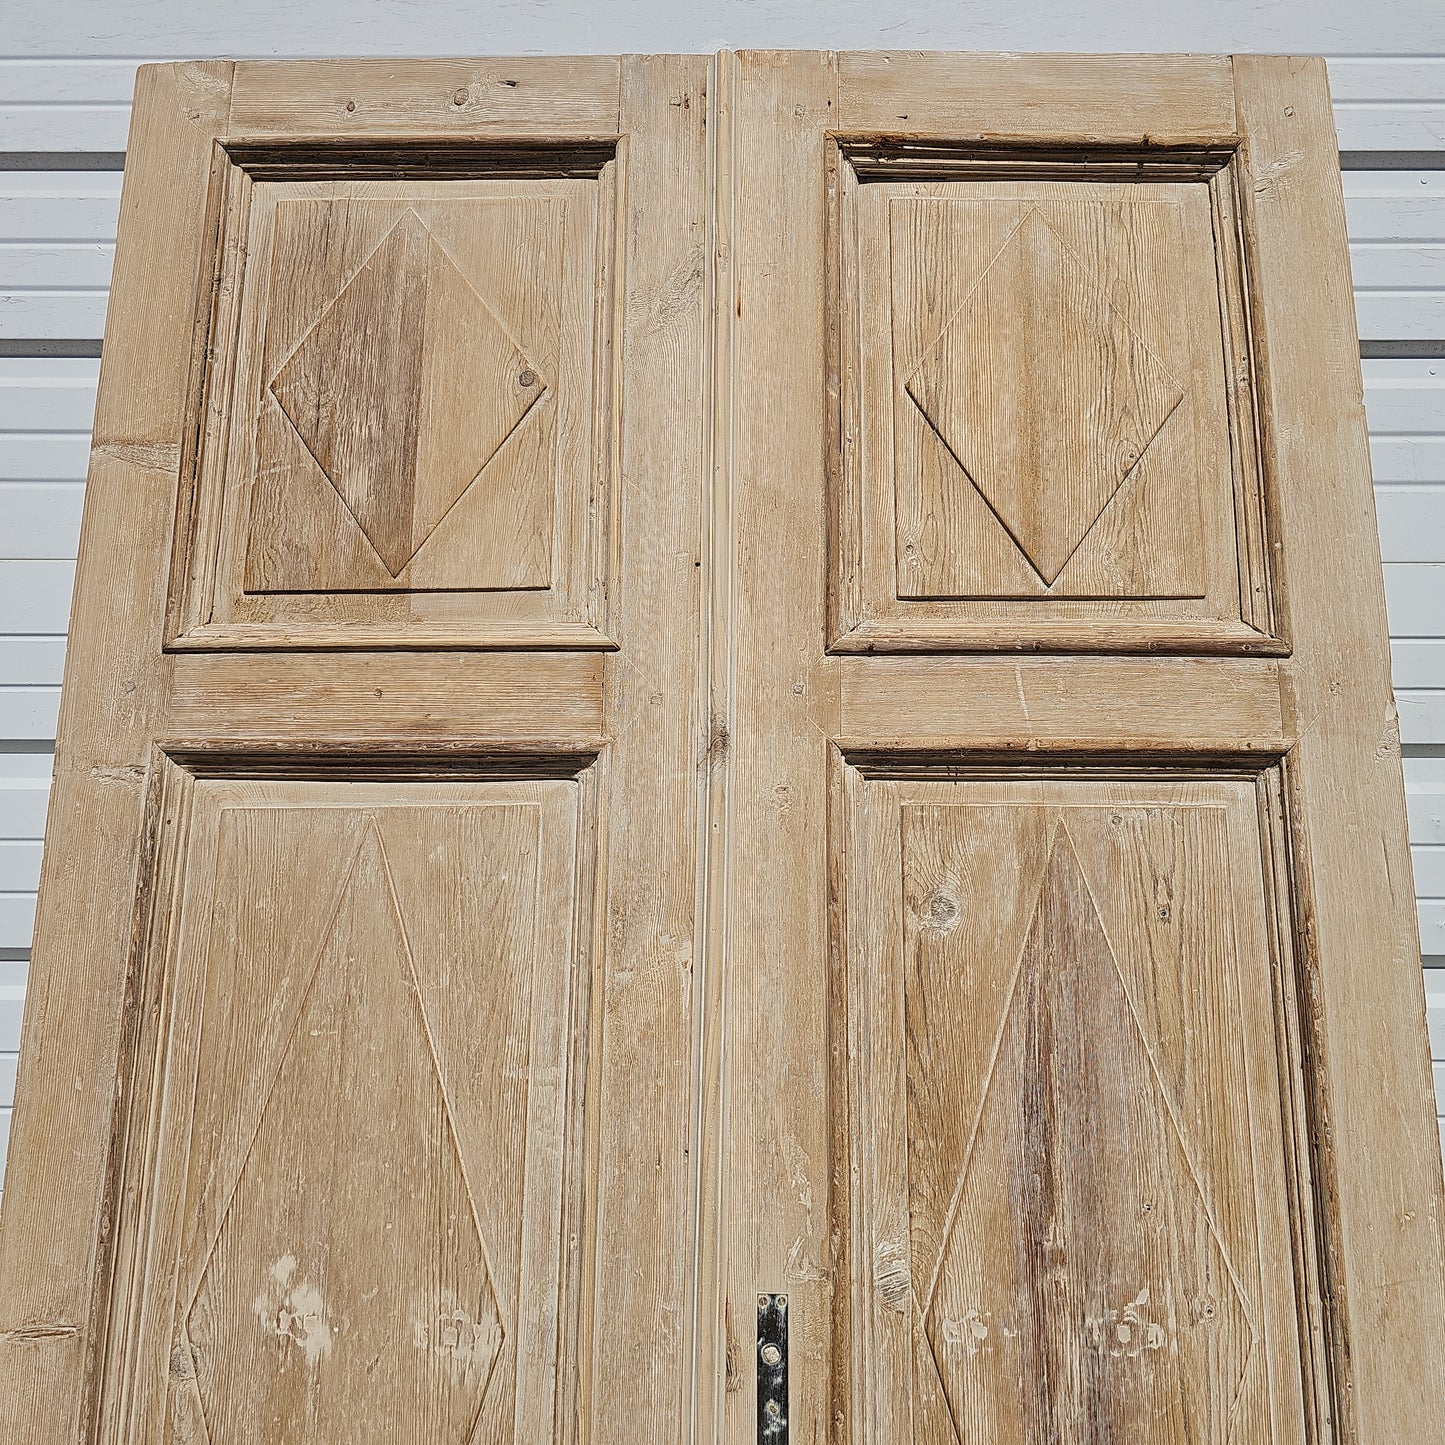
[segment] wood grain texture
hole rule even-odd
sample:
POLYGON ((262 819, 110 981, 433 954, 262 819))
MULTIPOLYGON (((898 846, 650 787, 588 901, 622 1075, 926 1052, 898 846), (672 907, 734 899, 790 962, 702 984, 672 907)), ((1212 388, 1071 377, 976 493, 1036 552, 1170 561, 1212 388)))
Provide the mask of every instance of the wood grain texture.
POLYGON ((1050 55, 856 51, 839 55, 840 89, 834 124, 845 132, 965 139, 982 136, 1019 136, 1048 140, 1085 138, 1211 140, 1235 133, 1235 99, 1229 58, 1220 56, 1050 55))
POLYGON ((1295 655, 1290 667, 1300 734, 1285 771, 1293 876, 1307 961, 1321 1202, 1333 1239, 1333 1270, 1325 1282, 1338 1331, 1339 1429, 1380 1445, 1431 1432, 1445 1368, 1435 1352, 1398 1348, 1400 1336, 1431 1337, 1445 1327, 1445 1204, 1438 1161, 1413 903, 1410 893, 1396 714, 1391 697, 1382 588, 1372 529, 1368 455, 1345 246, 1343 206, 1334 158, 1325 70, 1319 61, 1240 57, 1235 62, 1241 123, 1250 137, 1249 221, 1271 424, 1266 433, 1278 486, 1281 566, 1286 576, 1295 655), (1313 238, 1321 264, 1301 268, 1301 237, 1313 238))
POLYGON ((1161 1441, 1304 1440, 1291 1252, 1292 1202, 1280 1129, 1282 1081, 1272 1024, 1277 1011, 1253 784, 866 782, 848 779, 847 989, 850 1127, 862 1164, 850 1211, 848 1258, 864 1327, 866 1417, 856 1427, 937 1442, 1099 1440, 1146 1432, 1161 1441))
POLYGON ((236 85, 230 113, 230 129, 235 135, 415 138, 431 141, 450 136, 529 136, 552 140, 561 135, 615 136, 619 129, 621 63, 615 55, 569 57, 518 57, 503 59, 244 61, 236 65, 236 85))
POLYGON ((141 1037, 135 1063, 142 1095, 186 1097, 190 1110, 137 1119, 126 1145, 128 1220, 123 1217, 103 1421, 124 1438, 244 1440, 269 1427, 303 1431, 313 1419, 362 1421, 382 1439, 450 1440, 550 1429, 562 1383, 575 1369, 578 1244, 582 1157, 591 852, 580 835, 588 820, 582 783, 199 782, 168 766, 143 984, 164 1024, 141 1037))
POLYGON ((375 62, 145 70, 123 212, 0 1245, 0 1434, 28 1445, 334 1435, 363 1441, 754 1442, 753 1321, 759 1294, 788 1296, 791 1433, 800 1440, 1371 1443, 1429 1438, 1440 1371, 1408 1341, 1445 1329, 1445 1251, 1378 562, 1368 551, 1369 487, 1327 97, 1310 62, 1195 58, 751 54, 568 62, 375 62), (895 430, 878 456, 915 474, 843 508, 849 466, 875 413, 895 430), (852 613, 848 559, 873 559, 887 609, 852 613), (907 546, 932 514, 949 540, 906 587, 907 546), (970 475, 996 554, 955 505, 970 475), (917 610, 982 605, 1020 608, 1007 622, 917 610), (1159 501, 1129 510, 1129 487, 1154 467, 1159 501), (494 511, 447 539, 491 481, 494 511))
POLYGON ((840 434, 835 506, 834 650, 846 652, 1037 649, 1285 653, 1288 645, 1274 634, 1245 297, 1236 223, 1237 160, 1227 148, 1166 165, 1166 151, 1137 150, 1130 184, 1113 183, 1108 148, 962 147, 916 140, 901 152, 843 145, 835 162, 840 201, 834 212, 840 434))
POLYGON ((1128 660, 1079 657, 1023 660, 879 658, 846 658, 842 664, 840 741, 850 754, 872 750, 949 749, 1066 755, 1102 750, 1116 753, 1281 756, 1293 742, 1293 723, 1278 664, 1209 659, 1128 660), (1207 690, 1210 705, 1201 710, 1198 699, 1207 690))
POLYGON ((604 965, 600 1089, 628 1102, 599 1116, 593 1179, 597 1197, 597 1247, 590 1266, 598 1327, 591 1361, 576 1383, 577 1438, 601 1445, 633 1445, 639 1438, 681 1444, 690 1439, 697 1329, 694 1247, 701 1165, 697 1147, 696 1071, 699 1065, 702 943, 698 931, 703 838, 699 773, 708 749, 706 684, 699 644, 704 604, 702 503, 711 413, 706 389, 709 63, 700 57, 630 57, 625 61, 622 124, 627 136, 625 196, 617 215, 657 217, 660 229, 618 219, 624 289, 618 324, 623 358, 619 475, 623 478, 619 576, 624 579, 616 625, 620 651, 606 656, 605 727, 611 739, 601 806, 606 825, 605 902, 597 921, 604 965))
MULTIPOLYGON (((212 143, 227 128, 231 67, 162 67, 143 71, 88 496, 76 624, 94 638, 76 642, 63 715, 0 1266, 0 1435, 43 1445, 95 1432, 145 1442, 340 1431, 358 1439, 680 1439, 692 1379, 706 65, 702 60, 629 61, 627 134, 617 136, 619 62, 581 63, 569 102, 503 97, 505 145, 477 145, 489 122, 440 127, 417 105, 418 78, 453 84, 456 66, 352 67, 372 139, 327 150, 284 67, 247 95, 270 109, 274 136, 212 143), (252 259, 281 299, 257 333, 247 384, 295 436, 335 509, 317 526, 315 497, 289 472, 272 505, 225 507, 200 490, 214 542, 227 535, 233 597, 265 600, 249 583, 327 587, 348 595, 344 536, 375 548, 368 564, 394 590, 381 623, 220 617, 198 646, 165 647, 221 594, 185 591, 225 548, 172 546, 177 519, 184 534, 199 437, 223 439, 233 387, 205 391, 206 366, 235 373, 247 301, 239 270, 251 220, 266 216, 266 242, 252 259), (474 479, 550 409, 545 468, 517 470, 491 524, 454 550, 431 596, 460 578, 474 597, 551 595, 552 614, 478 620, 442 601, 431 615, 406 605, 416 573, 465 507, 474 479), (603 586, 627 656, 600 634, 603 586), (624 538, 610 487, 645 521, 624 538), (646 226, 614 203, 624 174, 646 226)), ((564 72, 519 62, 520 77, 564 72)))
POLYGON ((750 53, 737 56, 732 157, 735 282, 731 328, 733 404, 728 478, 730 657, 726 690, 715 706, 713 765, 727 770, 730 866, 722 1106, 728 1125, 722 1187, 725 1297, 713 1327, 727 1340, 720 1443, 752 1445, 758 1434, 754 1357, 759 1292, 788 1295, 790 1439, 828 1438, 833 1413, 830 1314, 835 1271, 829 1214, 832 1115, 820 1068, 828 1050, 829 866, 826 849, 829 739, 837 733, 837 662, 821 651, 826 554, 822 482, 824 395, 817 369, 826 352, 824 292, 826 133, 836 117, 836 60, 833 56, 750 53))
POLYGON ((122 194, 118 257, 107 329, 106 389, 97 403, 92 467, 87 491, 82 555, 93 558, 77 585, 67 669, 78 681, 62 701, 51 812, 53 845, 44 866, 27 995, 28 1026, 17 1082, 18 1103, 6 1165, 5 1207, 0 1216, 0 1433, 28 1445, 73 1441, 85 1426, 95 1297, 107 1264, 105 1218, 116 1074, 124 1030, 135 879, 144 845, 142 780, 150 759, 160 662, 156 639, 165 588, 156 564, 169 542, 188 378, 197 341, 194 320, 207 243, 203 204, 214 139, 226 125, 231 66, 218 63, 144 69, 131 133, 135 158, 122 194), (74 876, 110 880, 108 887, 71 888, 74 876), (172 466, 144 464, 151 456, 170 456, 172 466), (100 541, 123 538, 123 549, 100 541))
POLYGON ((455 178, 361 179, 381 161, 324 149, 303 175, 295 156, 263 161, 238 148, 212 181, 221 209, 214 360, 207 379, 206 428, 180 530, 172 645, 194 650, 237 645, 372 645, 392 639, 458 645, 611 645, 605 631, 614 487, 610 461, 615 418, 610 391, 615 159, 597 158, 589 178, 571 177, 561 151, 538 153, 535 176, 512 175, 488 153, 476 153, 455 178))

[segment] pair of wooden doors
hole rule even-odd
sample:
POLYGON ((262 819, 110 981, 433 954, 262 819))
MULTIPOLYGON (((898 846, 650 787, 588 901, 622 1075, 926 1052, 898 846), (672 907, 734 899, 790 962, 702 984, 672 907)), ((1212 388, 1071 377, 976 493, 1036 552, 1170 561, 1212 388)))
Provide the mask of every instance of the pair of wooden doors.
POLYGON ((0 1399, 6 1440, 41 1442, 842 1442, 925 1445, 1405 1441, 1434 1438, 1444 1332, 1441 1187, 1338 175, 1323 66, 1290 59, 761 54, 696 57, 187 65, 143 69, 131 137, 0 1243, 0 1399))

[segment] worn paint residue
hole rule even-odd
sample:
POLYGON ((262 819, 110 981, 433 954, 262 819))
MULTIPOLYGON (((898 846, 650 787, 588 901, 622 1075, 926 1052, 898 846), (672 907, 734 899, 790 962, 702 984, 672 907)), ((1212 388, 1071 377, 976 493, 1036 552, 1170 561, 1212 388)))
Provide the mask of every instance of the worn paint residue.
POLYGON ((945 1349, 951 1351, 963 1350, 967 1357, 972 1358, 988 1339, 990 1332, 989 1324, 977 1308, 970 1306, 959 1319, 944 1317, 941 1322, 941 1331, 945 1349))
POLYGON ((253 1309, 266 1333, 291 1342, 303 1353, 308 1368, 313 1368, 332 1351, 333 1333, 326 1316, 325 1304, 319 1289, 307 1279, 295 1280, 298 1262, 294 1255, 286 1252, 273 1262, 268 1271, 268 1287, 253 1300, 253 1309))
POLYGON ((1164 1349, 1174 1332, 1175 1322, 1172 1307, 1168 1310, 1164 1321, 1151 1318, 1151 1290, 1145 1284, 1133 1298, 1117 1309, 1106 1308, 1100 1315, 1085 1318, 1085 1338, 1089 1347, 1117 1358, 1137 1358, 1148 1353, 1164 1349))

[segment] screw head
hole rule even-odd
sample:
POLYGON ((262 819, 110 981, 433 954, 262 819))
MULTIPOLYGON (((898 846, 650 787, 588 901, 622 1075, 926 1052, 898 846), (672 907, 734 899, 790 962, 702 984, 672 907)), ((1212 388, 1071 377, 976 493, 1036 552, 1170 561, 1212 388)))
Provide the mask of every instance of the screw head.
POLYGON ((782 1356, 781 1351, 776 1344, 770 1342, 763 1345, 760 1351, 760 1356, 764 1364, 770 1367, 775 1367, 781 1363, 782 1356))

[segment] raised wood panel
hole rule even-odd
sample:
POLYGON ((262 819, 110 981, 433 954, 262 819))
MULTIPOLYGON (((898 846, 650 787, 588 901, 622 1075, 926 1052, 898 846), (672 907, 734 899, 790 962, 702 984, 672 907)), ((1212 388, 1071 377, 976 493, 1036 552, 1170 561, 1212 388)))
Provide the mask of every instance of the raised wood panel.
POLYGON ((861 152, 838 159, 835 231, 842 441, 835 650, 862 651, 1035 647, 1090 650, 1279 651, 1267 568, 1232 170, 1226 158, 1140 161, 1127 183, 1096 178, 1111 162, 1065 149, 1052 160, 988 153, 895 158, 861 152), (1057 179, 1016 180, 1032 170, 1057 179))
POLYGON ((140 1094, 186 1102, 134 1120, 123 1163, 128 1208, 103 1386, 105 1427, 119 1440, 237 1442, 305 1434, 319 1418, 363 1421, 376 1438, 423 1443, 549 1438, 577 1365, 578 1271, 588 1249, 580 1205, 587 1037, 590 892, 585 787, 581 782, 327 783, 199 780, 172 766, 164 770, 162 822, 141 970, 157 1033, 143 1026, 132 1061, 140 1094))
POLYGON ((848 1240, 846 1326, 855 1374, 850 1438, 969 1444, 1115 1438, 1157 1442, 1302 1441, 1318 1409, 1299 1334, 1310 1287, 1307 1181, 1297 1168, 1289 988, 1255 782, 892 782, 849 774, 847 797, 843 966, 834 1003, 849 1110, 836 1177, 857 1181, 837 1226, 848 1240))
POLYGON ((333 179, 271 179, 271 169, 230 168, 219 286, 235 305, 218 308, 215 343, 222 360, 208 384, 208 418, 194 505, 186 517, 184 595, 176 601, 174 646, 362 644, 610 645, 603 629, 611 519, 610 281, 615 163, 600 157, 590 169, 558 151, 521 166, 481 154, 456 179, 339 179, 357 163, 332 160, 333 179))

